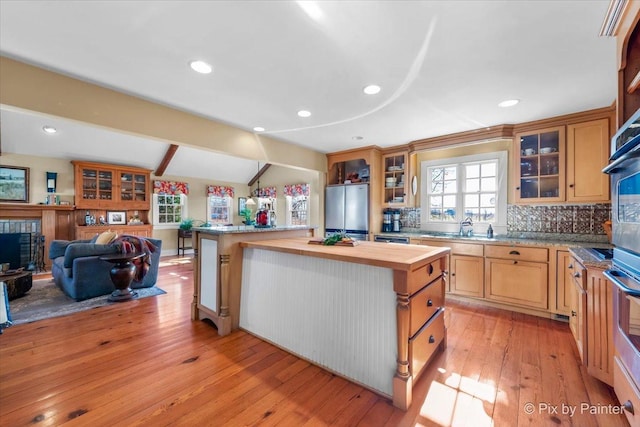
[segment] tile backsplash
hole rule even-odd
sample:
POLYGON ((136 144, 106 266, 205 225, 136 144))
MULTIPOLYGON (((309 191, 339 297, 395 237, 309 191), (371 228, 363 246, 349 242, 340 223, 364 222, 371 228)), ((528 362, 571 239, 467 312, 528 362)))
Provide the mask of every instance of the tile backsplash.
MULTIPOLYGON (((606 234, 603 227, 603 223, 611 218, 611 203, 599 203, 601 204, 561 205, 507 205, 507 234, 535 237, 540 238, 572 235, 577 240, 583 240, 580 238, 590 236, 590 240, 599 239, 606 243, 606 234)), ((401 213, 401 220, 403 227, 408 231, 420 229, 421 208, 402 208, 401 213)))
POLYGON ((507 205, 507 232, 512 233, 528 232, 545 233, 605 235, 603 223, 611 218, 611 204, 571 205, 507 205))

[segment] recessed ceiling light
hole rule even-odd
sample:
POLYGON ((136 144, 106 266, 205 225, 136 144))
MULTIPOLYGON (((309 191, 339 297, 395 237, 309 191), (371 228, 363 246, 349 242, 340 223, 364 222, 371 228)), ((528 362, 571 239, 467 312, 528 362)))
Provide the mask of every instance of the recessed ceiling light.
POLYGON ((305 110, 301 110, 297 113, 299 117, 310 117, 311 115, 311 113, 309 111, 305 110))
POLYGON ((361 140, 364 138, 361 136, 353 136, 352 139, 355 140, 361 140))
POLYGON ((367 85, 363 90, 364 93, 367 94, 372 95, 377 94, 379 93, 381 89, 380 86, 376 85, 367 85))
POLYGON ((57 132, 57 130, 55 127, 49 126, 47 125, 42 128, 44 132, 49 134, 53 134, 57 132))
POLYGON ((499 107, 509 107, 514 106, 520 102, 518 99, 510 99, 512 100, 507 100, 503 101, 498 104, 499 107))
POLYGON ((206 74, 207 74, 211 73, 213 69, 211 65, 203 61, 199 60, 194 60, 189 63, 190 67, 195 71, 199 73, 206 74))
POLYGON ((252 129, 256 132, 261 132, 265 131, 265 128, 258 126, 257 126, 252 129))

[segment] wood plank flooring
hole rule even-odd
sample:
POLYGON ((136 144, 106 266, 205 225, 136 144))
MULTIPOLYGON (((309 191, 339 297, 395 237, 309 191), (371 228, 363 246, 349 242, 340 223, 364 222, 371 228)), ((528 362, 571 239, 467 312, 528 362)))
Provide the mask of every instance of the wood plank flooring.
POLYGON ((221 338, 210 323, 190 320, 193 274, 190 258, 163 258, 158 285, 168 294, 113 305, 58 318, 10 327, 0 337, 0 426, 39 426, 80 425, 103 426, 407 426, 629 426, 622 415, 590 414, 619 404, 610 388, 592 377, 577 363, 578 355, 567 324, 512 312, 456 302, 447 302, 448 346, 415 385, 413 406, 405 413, 393 407, 390 401, 239 330, 221 338), (566 413, 575 408, 573 417, 566 413))

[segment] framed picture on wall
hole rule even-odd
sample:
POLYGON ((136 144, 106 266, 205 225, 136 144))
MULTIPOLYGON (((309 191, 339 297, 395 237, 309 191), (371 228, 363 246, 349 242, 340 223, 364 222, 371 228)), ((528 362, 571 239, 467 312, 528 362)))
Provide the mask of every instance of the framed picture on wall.
POLYGON ((118 225, 126 224, 126 212, 122 211, 107 211, 107 223, 111 225, 111 224, 118 225))
POLYGON ((6 166, 0 165, 0 202, 15 202, 28 203, 29 199, 29 168, 12 166, 6 166))

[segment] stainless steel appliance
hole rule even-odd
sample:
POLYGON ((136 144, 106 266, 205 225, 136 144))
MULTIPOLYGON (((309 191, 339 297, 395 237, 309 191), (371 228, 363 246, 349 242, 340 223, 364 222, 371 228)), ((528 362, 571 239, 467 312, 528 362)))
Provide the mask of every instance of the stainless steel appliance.
POLYGON ((401 236, 392 236, 374 235, 374 241, 377 242, 395 243, 404 244, 408 244, 410 243, 410 239, 409 237, 401 236))
POLYGON ((613 296, 614 342, 616 353, 614 368, 614 388, 623 407, 627 412, 627 418, 631 419, 640 408, 637 400, 635 409, 633 396, 627 396, 625 391, 632 387, 640 390, 640 110, 638 110, 613 137, 611 163, 603 171, 611 175, 612 203, 612 242, 615 246, 613 251, 612 268, 604 273, 614 285, 613 296))
POLYGON ((393 224, 392 229, 393 232, 400 232, 401 230, 401 223, 400 221, 401 215, 400 211, 396 210, 394 210, 392 215, 393 219, 392 224, 393 224))
POLYGON ((369 184, 347 184, 345 185, 335 185, 327 186, 325 192, 325 233, 329 235, 339 232, 343 232, 348 236, 358 240, 368 240, 369 226, 369 184))
POLYGON ((392 211, 388 209, 387 209, 383 211, 383 219, 382 232, 391 232, 392 230, 392 211))

